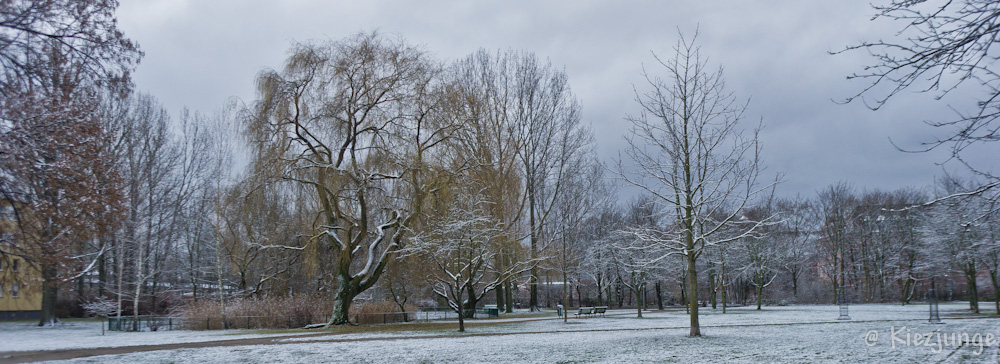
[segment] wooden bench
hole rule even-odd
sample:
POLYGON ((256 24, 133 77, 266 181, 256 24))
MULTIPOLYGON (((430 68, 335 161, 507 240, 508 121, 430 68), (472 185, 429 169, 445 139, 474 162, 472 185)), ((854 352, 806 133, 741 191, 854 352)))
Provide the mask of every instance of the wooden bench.
POLYGON ((594 308, 594 313, 595 315, 599 315, 603 317, 605 316, 606 311, 608 307, 606 306, 599 306, 594 308))
POLYGON ((578 311, 579 312, 574 315, 578 317, 583 316, 588 316, 593 315, 595 311, 595 307, 580 307, 578 311))

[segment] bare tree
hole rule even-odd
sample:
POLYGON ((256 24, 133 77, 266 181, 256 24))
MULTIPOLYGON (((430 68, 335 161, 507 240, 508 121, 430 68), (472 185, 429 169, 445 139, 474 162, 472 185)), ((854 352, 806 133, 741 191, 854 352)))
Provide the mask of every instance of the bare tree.
MULTIPOLYGON (((612 187, 604 180, 604 166, 599 163, 591 155, 583 155, 570 166, 570 170, 574 170, 579 172, 567 176, 563 186, 564 192, 556 202, 555 218, 558 223, 559 250, 558 259, 563 285, 562 300, 564 308, 569 308, 571 292, 569 277, 572 274, 577 273, 585 253, 587 233, 584 223, 589 218, 600 211, 592 207, 608 204, 613 195, 612 187)), ((568 312, 564 309, 564 322, 568 322, 568 312)))
MULTIPOLYGON (((531 259, 540 259, 546 247, 557 238, 553 233, 545 237, 545 231, 559 230, 546 226, 550 215, 556 207, 570 173, 578 170, 574 164, 580 159, 585 147, 592 141, 590 130, 580 124, 580 106, 569 88, 568 79, 565 73, 554 69, 550 63, 542 64, 531 54, 524 54, 519 57, 510 57, 516 70, 516 82, 514 91, 515 99, 514 107, 515 123, 521 127, 525 142, 519 152, 523 171, 530 243, 531 259)), ((531 269, 529 280, 529 305, 531 310, 538 310, 538 266, 531 269)))
POLYGON ((814 207, 814 212, 819 220, 823 221, 819 231, 819 245, 828 260, 828 264, 824 265, 826 275, 831 279, 833 298, 835 304, 839 302, 838 295, 842 287, 846 285, 847 275, 847 252, 851 249, 850 229, 852 214, 857 204, 857 200, 852 187, 844 182, 839 182, 820 191, 818 200, 814 207))
MULTIPOLYGON (((1000 27, 995 26, 1000 16, 1000 9, 994 1, 984 0, 931 1, 925 0, 894 0, 886 5, 873 5, 876 14, 874 19, 884 18, 899 22, 901 30, 888 40, 870 41, 847 47, 843 52, 861 50, 866 51, 874 57, 873 63, 865 66, 861 72, 853 74, 847 78, 871 81, 857 95, 848 98, 846 102, 871 96, 863 101, 870 108, 877 110, 903 91, 913 89, 934 94, 937 100, 964 85, 979 88, 983 95, 973 107, 955 107, 956 117, 950 120, 932 120, 925 123, 942 130, 943 135, 924 144, 926 151, 944 146, 951 148, 951 156, 986 178, 982 185, 971 191, 977 194, 995 190, 1000 184, 1000 177, 966 162, 962 152, 973 145, 1000 141, 1000 77, 994 61, 997 56, 992 48, 1000 34, 1000 27)), ((999 198, 1000 194, 992 192, 992 199, 999 198)))
POLYGON ((730 243, 750 234, 765 222, 750 225, 739 234, 722 234, 723 230, 741 217, 744 207, 763 190, 758 184, 760 148, 756 130, 744 131, 741 122, 747 105, 738 103, 732 93, 726 90, 721 69, 711 71, 695 42, 698 34, 688 40, 681 33, 672 58, 662 59, 654 54, 657 63, 666 74, 662 77, 644 71, 649 91, 636 91, 636 100, 641 108, 641 114, 626 116, 632 125, 625 139, 628 144, 624 152, 631 163, 619 161, 618 170, 623 179, 653 196, 671 216, 663 222, 678 227, 673 234, 662 228, 633 230, 634 234, 649 244, 650 249, 659 249, 665 252, 661 260, 674 253, 686 257, 688 301, 690 308, 690 336, 701 336, 698 318, 698 284, 697 261, 706 246, 730 243))
POLYGON ((988 205, 988 213, 984 219, 985 237, 984 248, 985 252, 981 259, 983 265, 986 266, 992 283, 994 295, 994 302, 996 310, 996 314, 1000 316, 1000 209, 998 209, 996 201, 990 201, 988 205))
MULTIPOLYGON (((510 50, 493 53, 480 50, 453 65, 452 72, 456 94, 453 110, 468 126, 462 130, 462 153, 466 160, 475 160, 487 194, 494 203, 492 209, 511 231, 511 243, 519 241, 518 234, 527 235, 531 257, 537 261, 547 253, 546 248, 558 239, 550 217, 562 192, 562 183, 572 171, 571 164, 585 154, 592 141, 591 131, 581 123, 580 106, 570 89, 566 73, 556 69, 548 62, 541 62, 534 54, 510 50), (520 223, 527 232, 517 231, 520 223)), ((533 267, 529 277, 529 305, 531 310, 538 310, 538 281, 539 267, 533 267)), ((500 258, 508 260, 509 254, 502 254, 500 258)))
MULTIPOLYGON (((966 196, 959 198, 952 198, 933 206, 928 214, 928 219, 924 227, 924 232, 927 237, 927 254, 930 259, 929 264, 933 274, 949 268, 965 277, 967 285, 967 298, 972 312, 979 313, 979 293, 977 284, 981 257, 987 253, 992 244, 985 219, 981 218, 985 215, 986 201, 979 196, 966 196)), ((949 176, 938 181, 938 196, 950 196, 974 189, 976 184, 949 176)))
POLYGON ((502 224, 490 217, 487 206, 489 203, 475 190, 470 193, 459 193, 446 211, 441 211, 436 218, 430 218, 424 231, 413 236, 410 246, 405 249, 406 254, 423 257, 438 268, 426 279, 431 281, 435 294, 445 299, 459 317, 459 331, 465 331, 465 318, 471 316, 470 311, 475 309, 475 305, 483 296, 497 287, 510 277, 523 271, 524 264, 505 266, 499 271, 495 265, 497 250, 492 248, 491 240, 503 237, 502 224))
POLYGON ((309 232, 296 230, 301 226, 294 219, 305 219, 305 216, 295 216, 291 206, 284 201, 293 200, 291 195, 277 190, 280 186, 257 183, 251 180, 238 182, 228 190, 222 201, 220 220, 222 224, 221 247, 232 271, 237 274, 237 288, 242 295, 259 295, 263 287, 277 277, 287 272, 291 263, 296 261, 304 247, 296 236, 309 232))
POLYGON ((779 199, 774 203, 781 221, 777 227, 775 236, 781 246, 780 251, 782 255, 783 270, 788 272, 792 287, 793 298, 798 296, 799 280, 804 272, 809 268, 809 259, 816 254, 815 247, 812 239, 815 235, 816 227, 815 219, 811 218, 816 215, 810 213, 810 201, 797 196, 793 199, 779 199))
POLYGON ((641 195, 630 202, 624 217, 624 223, 617 232, 618 238, 611 253, 615 276, 619 282, 631 291, 636 300, 637 317, 641 318, 645 300, 645 288, 657 264, 662 263, 661 255, 669 253, 663 250, 650 249, 647 241, 656 228, 659 213, 654 199, 646 195, 641 195), (647 233, 634 234, 638 231, 647 233))
POLYGON ((13 0, 0 3, 0 68, 0 94, 7 96, 15 89, 45 81, 47 64, 67 58, 76 60, 76 66, 85 77, 96 82, 98 87, 111 86, 123 91, 127 90, 130 74, 143 55, 134 41, 127 39, 117 26, 115 14, 119 2, 115 0, 57 0, 47 1, 13 0))
MULTIPOLYGON (((760 311, 766 290, 774 281, 782 264, 782 252, 776 236, 774 226, 768 226, 757 233, 743 238, 741 242, 747 265, 743 268, 749 277, 750 284, 754 286, 756 302, 756 309, 760 311)), ((746 220, 742 221, 743 224, 756 224, 756 221, 776 215, 770 203, 769 203, 762 207, 747 209, 745 214, 746 220)))
POLYGON ((616 237, 615 231, 621 228, 623 223, 623 216, 614 204, 596 205, 594 215, 588 218, 585 224, 588 245, 583 257, 582 267, 594 282, 597 293, 597 300, 599 305, 611 306, 610 286, 615 278, 614 269, 614 263, 612 258, 613 242, 616 237))

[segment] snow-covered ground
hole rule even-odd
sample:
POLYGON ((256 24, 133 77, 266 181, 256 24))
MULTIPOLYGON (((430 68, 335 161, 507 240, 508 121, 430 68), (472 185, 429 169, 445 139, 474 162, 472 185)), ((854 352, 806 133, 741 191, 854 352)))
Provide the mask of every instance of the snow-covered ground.
POLYGON ((146 332, 129 332, 107 331, 102 335, 101 322, 89 321, 81 321, 62 323, 54 326, 38 327, 35 322, 0 322, 0 358, 3 352, 18 351, 57 350, 167 344, 211 341, 293 335, 301 333, 276 333, 262 334, 258 330, 194 331, 183 330, 146 332))
MULTIPOLYGON (((631 310, 616 310, 604 318, 570 319, 569 325, 554 319, 509 322, 501 325, 471 326, 464 335, 453 330, 372 332, 284 338, 276 345, 226 346, 155 351, 74 359, 70 362, 119 363, 144 362, 221 362, 234 363, 257 362, 519 362, 538 363, 561 362, 824 362, 838 363, 873 362, 944 362, 997 363, 1000 350, 1000 318, 959 319, 965 306, 958 304, 941 305, 944 325, 927 324, 927 306, 871 305, 851 306, 851 321, 836 321, 839 312, 836 306, 804 306, 768 307, 759 312, 749 308, 736 308, 723 315, 720 310, 702 309, 702 338, 686 338, 688 318, 684 311, 648 312, 639 320, 631 310), (368 339, 355 342, 342 340, 358 338, 368 339)), ((98 326, 51 328, 12 327, 0 324, 0 351, 47 349, 66 347, 96 347, 218 340, 265 336, 248 331, 114 333, 111 339, 102 339, 98 326)))

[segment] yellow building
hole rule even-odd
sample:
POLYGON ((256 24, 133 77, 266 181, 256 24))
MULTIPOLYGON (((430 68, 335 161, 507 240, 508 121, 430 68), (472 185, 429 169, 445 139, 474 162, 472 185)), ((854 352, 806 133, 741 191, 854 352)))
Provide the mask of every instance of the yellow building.
POLYGON ((20 257, 9 255, 0 257, 0 320, 33 319, 39 318, 42 300, 40 275, 37 267, 20 257))
POLYGON ((1 242, 14 235, 10 233, 15 229, 13 221, 13 207, 0 199, 0 320, 27 319, 37 319, 40 315, 42 296, 42 283, 40 271, 36 265, 19 255, 12 253, 9 245, 1 242))

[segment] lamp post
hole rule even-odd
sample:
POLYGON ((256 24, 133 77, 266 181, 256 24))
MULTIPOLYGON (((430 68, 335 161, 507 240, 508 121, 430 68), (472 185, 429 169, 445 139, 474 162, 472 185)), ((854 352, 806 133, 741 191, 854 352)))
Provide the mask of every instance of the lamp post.
POLYGON ((836 320, 851 320, 848 312, 849 306, 847 296, 846 288, 843 284, 839 286, 838 298, 840 309, 840 315, 836 320))

